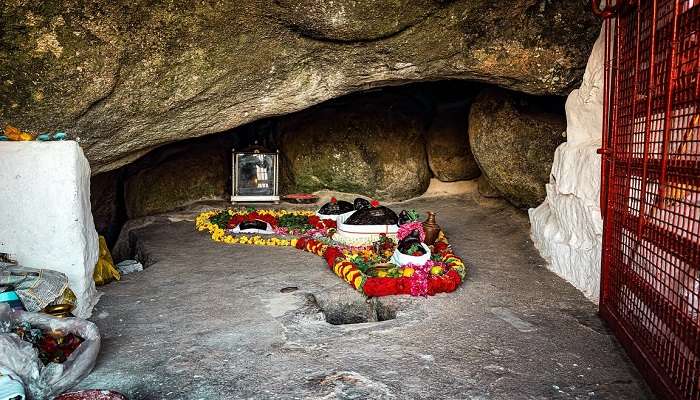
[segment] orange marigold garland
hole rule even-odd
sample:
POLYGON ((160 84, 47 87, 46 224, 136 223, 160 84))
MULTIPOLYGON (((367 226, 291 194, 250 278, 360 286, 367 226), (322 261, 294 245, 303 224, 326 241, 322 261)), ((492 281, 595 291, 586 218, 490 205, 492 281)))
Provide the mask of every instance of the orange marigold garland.
POLYGON ((431 249, 433 256, 430 262, 424 268, 422 277, 414 269, 406 266, 400 276, 372 276, 365 273, 361 266, 366 265, 359 256, 377 256, 369 246, 361 251, 335 243, 329 238, 335 225, 331 221, 318 219, 311 211, 264 210, 211 211, 200 214, 196 220, 197 230, 209 232, 213 240, 229 244, 250 244, 268 246, 291 246, 323 257, 331 270, 357 290, 370 297, 405 294, 414 295, 431 295, 455 291, 466 276, 466 268, 461 258, 455 255, 445 235, 441 232, 431 249), (227 231, 243 221, 261 220, 274 226, 279 218, 286 215, 299 219, 307 218, 309 229, 298 237, 287 238, 233 235, 227 231), (418 291, 416 285, 420 279, 420 287, 418 291))

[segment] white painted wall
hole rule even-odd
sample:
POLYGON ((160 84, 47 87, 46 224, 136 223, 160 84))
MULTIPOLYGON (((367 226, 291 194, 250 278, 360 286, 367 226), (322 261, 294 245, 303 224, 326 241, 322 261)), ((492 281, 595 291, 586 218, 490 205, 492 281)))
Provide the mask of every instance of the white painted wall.
POLYGON ((548 268, 570 282, 594 302, 598 301, 600 286, 600 261, 602 245, 602 222, 599 205, 601 163, 596 151, 601 145, 604 63, 604 34, 602 29, 588 60, 581 87, 571 92, 566 103, 567 131, 567 142, 557 147, 550 177, 550 183, 546 185, 547 196, 542 205, 529 210, 532 240, 544 259, 548 262, 548 268))
POLYGON ((73 141, 58 142, 0 142, 0 252, 14 254, 21 265, 29 267, 52 269, 68 275, 71 289, 75 292, 78 299, 75 315, 84 318, 89 316, 98 298, 93 279, 93 270, 98 258, 98 237, 95 229, 90 206, 90 167, 79 145, 73 141))

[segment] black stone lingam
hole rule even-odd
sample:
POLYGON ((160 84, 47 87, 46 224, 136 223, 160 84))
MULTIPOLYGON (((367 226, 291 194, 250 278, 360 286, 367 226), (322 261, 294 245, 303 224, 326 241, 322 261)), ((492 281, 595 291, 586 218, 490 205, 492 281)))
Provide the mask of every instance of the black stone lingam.
POLYGON ((267 223, 264 222, 259 220, 256 220, 252 221, 244 221, 239 224, 239 230, 244 231, 242 230, 254 229, 263 230, 267 230, 267 223))
POLYGON ((367 209, 371 208, 371 202, 366 199, 358 197, 354 200, 353 205, 355 210, 367 209))
POLYGON ((328 215, 338 215, 353 211, 355 206, 350 202, 339 200, 341 201, 332 201, 325 204, 319 209, 319 214, 328 215))
POLYGON ((401 225, 408 223, 413 221, 407 210, 402 210, 398 215, 398 224, 401 225))
POLYGON ((425 254, 425 250, 421 244, 420 235, 419 230, 415 230, 398 242, 397 248, 401 253, 414 256, 421 256, 425 254), (414 250, 410 251, 413 246, 414 250))
MULTIPOLYGON (((394 225, 398 223, 398 217, 396 213, 390 209, 384 206, 380 206, 372 207, 373 206, 365 207, 362 204, 362 208, 358 209, 345 221, 346 224, 353 225, 394 225)), ((357 198, 355 201, 357 207, 357 198)))

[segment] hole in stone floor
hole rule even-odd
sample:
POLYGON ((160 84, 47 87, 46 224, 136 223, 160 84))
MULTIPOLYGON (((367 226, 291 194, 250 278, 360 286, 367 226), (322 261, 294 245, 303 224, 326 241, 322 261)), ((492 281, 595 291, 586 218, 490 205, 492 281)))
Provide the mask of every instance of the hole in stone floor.
POLYGON ((327 322, 333 325, 343 325, 374 322, 381 322, 396 319, 397 313, 395 309, 376 298, 373 298, 366 301, 353 301, 349 302, 340 300, 317 303, 327 322))
POLYGON ((280 290, 281 293, 289 293, 297 291, 299 288, 295 286, 289 286, 281 289, 280 290))
POLYGON ((389 306, 382 302, 377 300, 374 308, 376 313, 377 319, 378 322, 392 320, 397 318, 397 312, 395 308, 389 306))

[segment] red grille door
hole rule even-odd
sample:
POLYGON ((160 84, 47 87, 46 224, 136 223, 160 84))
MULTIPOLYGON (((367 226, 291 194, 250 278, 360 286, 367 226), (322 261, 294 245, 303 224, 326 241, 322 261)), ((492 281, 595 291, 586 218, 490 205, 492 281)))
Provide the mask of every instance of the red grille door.
POLYGON ((614 18, 606 20, 609 41, 606 64, 606 105, 602 152, 604 161, 602 201, 604 217, 604 235, 600 311, 657 393, 663 398, 700 400, 700 68, 700 0, 618 0, 614 18))

